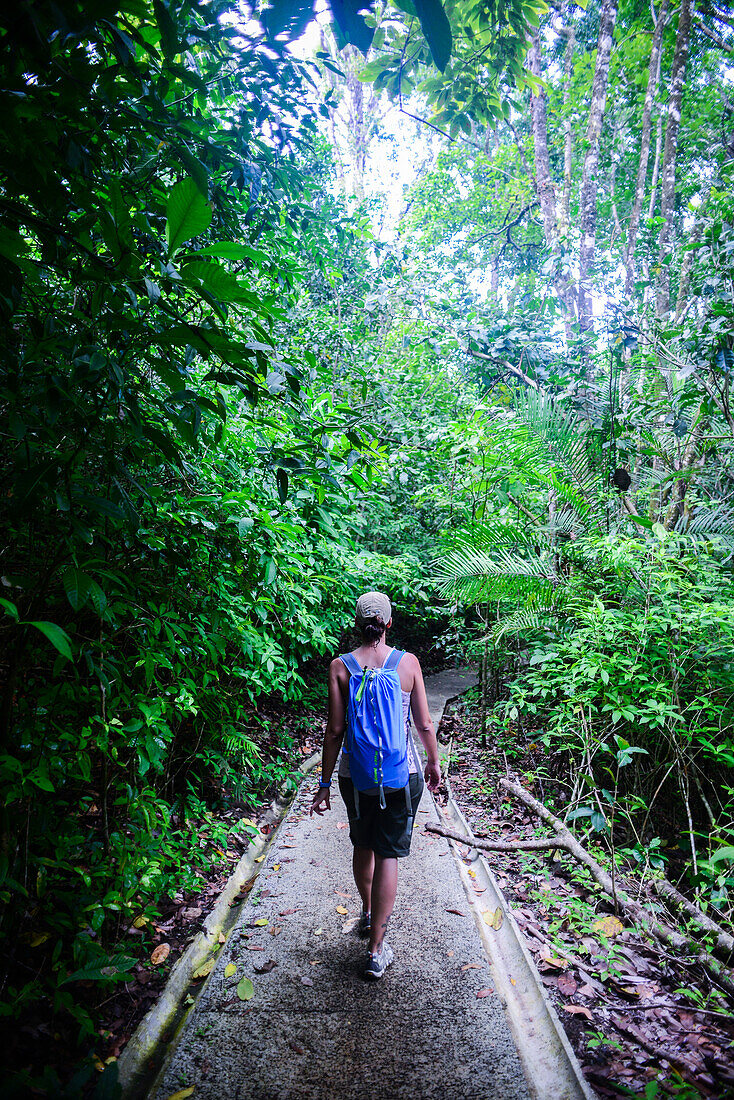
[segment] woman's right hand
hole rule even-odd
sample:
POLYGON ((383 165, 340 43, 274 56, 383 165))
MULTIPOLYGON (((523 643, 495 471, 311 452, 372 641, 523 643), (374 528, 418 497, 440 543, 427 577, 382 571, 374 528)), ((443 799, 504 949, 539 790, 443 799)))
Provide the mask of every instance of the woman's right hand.
POLYGON ((330 788, 320 786, 314 794, 309 813, 309 817, 315 813, 321 817, 325 811, 331 809, 330 802, 330 788))
POLYGON ((441 780, 441 771, 438 763, 433 764, 427 763, 424 772, 424 778, 430 792, 434 793, 439 788, 441 780))

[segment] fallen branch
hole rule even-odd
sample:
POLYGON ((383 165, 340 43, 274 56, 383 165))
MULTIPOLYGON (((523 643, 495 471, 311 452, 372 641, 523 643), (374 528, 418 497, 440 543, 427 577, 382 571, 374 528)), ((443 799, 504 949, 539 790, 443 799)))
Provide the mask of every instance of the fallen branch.
POLYGON ((694 922, 703 930, 715 936, 717 947, 728 956, 734 955, 734 938, 683 895, 666 879, 653 879, 650 884, 650 889, 673 904, 676 908, 687 913, 694 922))
POLYGON ((641 1034, 639 1028, 631 1024, 627 1024, 618 1017, 612 1017, 610 1022, 623 1034, 633 1039, 649 1054, 658 1062, 666 1061, 670 1064, 680 1066, 695 1077, 696 1068, 684 1057, 672 1051, 669 1046, 664 1047, 651 1043, 645 1036, 641 1034))
POLYGON ((469 840, 466 836, 438 825, 427 823, 425 827, 426 831, 482 850, 492 851, 509 852, 528 850, 555 850, 566 847, 556 839, 532 839, 524 841, 507 841, 469 840))
POLYGON ((657 939, 696 961, 723 988, 734 996, 734 973, 704 950, 698 942, 663 923, 625 892, 616 887, 611 877, 588 853, 558 818, 519 784, 507 778, 501 778, 500 784, 533 811, 538 817, 552 828, 567 850, 574 858, 588 869, 593 879, 602 889, 625 913, 632 922, 640 925, 657 939))
POLYGON ((563 849, 589 870, 593 879, 626 915, 631 922, 640 926, 661 942, 704 968, 718 985, 734 996, 734 973, 702 948, 698 942, 665 924, 614 883, 610 874, 600 866, 558 818, 519 784, 507 778, 501 778, 500 784, 535 813, 539 818, 553 829, 556 837, 534 841, 502 842, 480 841, 427 824, 426 829, 475 848, 498 851, 541 850, 563 849))

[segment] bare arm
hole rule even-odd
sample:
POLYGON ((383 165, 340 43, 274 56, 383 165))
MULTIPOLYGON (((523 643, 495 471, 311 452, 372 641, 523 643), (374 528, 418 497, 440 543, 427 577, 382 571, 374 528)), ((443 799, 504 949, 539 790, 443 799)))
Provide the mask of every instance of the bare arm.
POLYGON ((441 778, 437 740, 427 701, 422 672, 418 659, 412 654, 405 654, 409 661, 409 668, 413 675, 413 686, 411 692, 411 710, 416 730, 426 752, 427 761, 424 773, 425 779, 430 791, 437 791, 441 778))
MULTIPOLYGON (((324 783, 331 780, 343 739, 346 721, 345 688, 348 681, 348 674, 343 662, 337 657, 331 663, 329 672, 328 693, 329 706, 327 723, 322 752, 321 778, 324 783)), ((323 814, 325 809, 330 809, 330 787, 319 787, 313 799, 310 813, 323 814)))

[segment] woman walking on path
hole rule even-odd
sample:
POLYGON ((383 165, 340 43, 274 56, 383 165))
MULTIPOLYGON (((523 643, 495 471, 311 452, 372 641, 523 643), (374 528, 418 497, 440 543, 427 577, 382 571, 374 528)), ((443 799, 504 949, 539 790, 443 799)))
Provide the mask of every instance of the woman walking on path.
MULTIPOLYGON (((420 761, 410 734, 410 711, 426 753, 425 780, 430 791, 436 791, 441 780, 436 737, 428 707, 420 663, 413 654, 399 652, 387 644, 386 633, 393 621, 390 600, 383 592, 369 592, 359 597, 356 607, 356 624, 363 641, 355 651, 332 660, 329 676, 329 712, 323 747, 321 780, 309 812, 320 815, 330 808, 330 784, 345 733, 348 738, 338 768, 339 788, 347 808, 353 852, 353 874, 362 902, 360 932, 369 936, 369 956, 364 977, 379 979, 393 960, 392 948, 385 942, 385 932, 393 910, 397 887, 397 859, 409 855, 414 819, 423 789, 420 761), (354 787, 350 756, 357 776, 359 762, 355 731, 348 728, 348 715, 356 726, 357 707, 376 679, 397 684, 398 677, 402 706, 399 737, 400 745, 392 755, 409 778, 405 787, 389 787, 388 770, 383 790, 381 769, 377 788, 354 787)), ((380 741, 389 737, 389 705, 373 706, 367 721, 377 725, 380 741)))

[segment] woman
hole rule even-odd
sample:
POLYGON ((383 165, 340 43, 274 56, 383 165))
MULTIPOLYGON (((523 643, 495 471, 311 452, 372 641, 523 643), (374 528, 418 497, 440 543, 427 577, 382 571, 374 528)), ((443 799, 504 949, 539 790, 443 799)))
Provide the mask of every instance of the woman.
MULTIPOLYGON (((339 788, 347 808, 353 852, 353 874, 362 902, 360 932, 369 936, 369 954, 364 977, 379 979, 393 960, 392 948, 385 942, 386 928, 394 907, 397 885, 397 859, 409 855, 413 821, 423 790, 420 761, 410 735, 410 712, 427 757, 423 775, 430 791, 436 791, 441 779, 436 736, 429 712, 420 664, 413 654, 405 653, 395 665, 401 688, 409 777, 409 800, 403 790, 386 793, 384 809, 379 796, 372 794, 355 794, 350 772, 348 750, 342 753, 338 770, 339 788)), ((343 657, 332 660, 329 676, 329 712, 323 747, 321 780, 311 806, 311 812, 320 815, 330 808, 330 784, 347 725, 350 673, 343 657)), ((392 611, 389 599, 383 592, 368 592, 359 597, 356 607, 356 626, 362 637, 361 645, 351 653, 361 669, 381 669, 394 650, 386 641, 386 633, 392 624, 392 611)))

